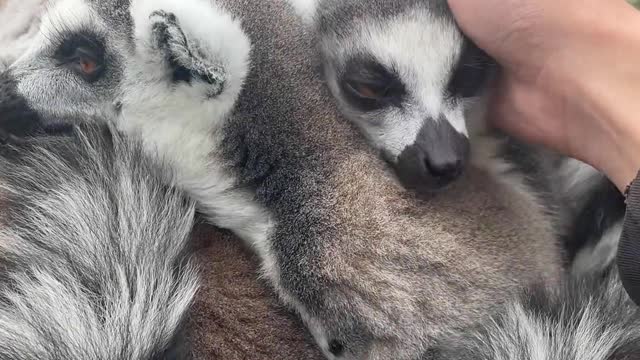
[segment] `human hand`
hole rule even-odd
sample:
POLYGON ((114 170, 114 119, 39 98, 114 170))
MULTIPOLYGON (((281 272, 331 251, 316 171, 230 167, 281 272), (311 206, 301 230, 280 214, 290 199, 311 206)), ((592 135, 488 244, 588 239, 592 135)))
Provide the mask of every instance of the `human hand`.
POLYGON ((498 127, 526 141, 541 144, 586 162, 604 172, 622 190, 635 178, 640 165, 640 122, 635 119, 640 110, 640 105, 635 98, 640 92, 640 69, 637 64, 640 57, 640 31, 637 27, 640 16, 631 6, 622 1, 600 0, 449 0, 450 5, 463 31, 502 65, 502 70, 492 102, 491 121, 498 127))

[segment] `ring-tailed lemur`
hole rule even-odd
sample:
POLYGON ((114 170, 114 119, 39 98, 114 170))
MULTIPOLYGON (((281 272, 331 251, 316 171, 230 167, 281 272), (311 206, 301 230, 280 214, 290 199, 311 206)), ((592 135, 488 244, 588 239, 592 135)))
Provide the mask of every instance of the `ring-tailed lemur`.
MULTIPOLYGON (((342 120, 316 70, 314 41, 287 3, 280 0, 217 0, 214 6, 203 0, 171 1, 119 0, 58 0, 45 17, 39 42, 9 69, 20 93, 35 111, 61 119, 103 115, 128 135, 140 138, 148 154, 170 164, 173 175, 168 179, 192 196, 213 224, 230 229, 252 245, 261 260, 264 274, 282 300, 299 313, 329 359, 412 359, 427 350, 441 334, 473 323, 529 282, 557 282, 561 271, 559 251, 546 207, 534 197, 517 189, 521 182, 505 182, 499 175, 475 168, 449 190, 426 202, 407 193, 351 126, 342 120)), ((48 129, 59 125, 46 122, 51 116, 42 116, 48 129)))
MULTIPOLYGON (((190 259, 189 242, 196 206, 179 191, 166 185, 167 170, 146 157, 141 146, 104 126, 91 125, 57 136, 45 136, 0 144, 0 271, 0 358, 19 360, 118 360, 188 359, 188 351, 183 342, 182 326, 197 288, 197 273, 190 259)), ((4 127, 6 118, 33 121, 42 116, 28 110, 23 102, 17 101, 9 79, 0 74, 0 122, 4 127)))
MULTIPOLYGON (((358 126, 374 147, 380 150, 405 186, 428 192, 442 188, 461 175, 470 148, 484 153, 488 149, 478 149, 496 141, 492 156, 470 156, 472 165, 482 168, 494 168, 506 178, 525 175, 528 187, 522 190, 540 195, 556 219, 558 234, 566 239, 568 260, 572 261, 583 246, 594 244, 588 233, 604 221, 614 225, 620 221, 624 210, 622 198, 613 185, 602 175, 587 165, 517 141, 485 127, 486 98, 490 91, 489 82, 497 66, 493 60, 464 36, 458 28, 445 0, 288 0, 316 36, 324 77, 344 116, 358 126), (515 172, 507 169, 517 167, 515 172)), ((614 246, 602 256, 608 258, 616 252, 614 246)), ((581 257, 591 258, 588 250, 581 257)))

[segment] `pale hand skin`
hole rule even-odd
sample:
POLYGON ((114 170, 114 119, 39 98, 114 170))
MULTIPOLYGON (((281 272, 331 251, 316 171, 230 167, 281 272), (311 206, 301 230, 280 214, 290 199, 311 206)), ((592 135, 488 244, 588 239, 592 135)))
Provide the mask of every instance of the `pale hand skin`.
POLYGON ((496 126, 526 141, 541 144, 588 163, 605 173, 622 192, 636 176, 640 167, 640 12, 621 0, 449 0, 449 4, 464 32, 498 61, 503 68, 492 103, 491 120, 496 126))

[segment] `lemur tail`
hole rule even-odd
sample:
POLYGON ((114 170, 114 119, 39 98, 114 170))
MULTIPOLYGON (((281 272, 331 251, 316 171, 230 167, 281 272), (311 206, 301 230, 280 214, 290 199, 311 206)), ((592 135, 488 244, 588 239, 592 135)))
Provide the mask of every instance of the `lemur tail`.
POLYGON ((179 337, 181 325, 197 287, 197 278, 187 247, 194 216, 194 205, 177 190, 164 186, 161 177, 162 169, 145 158, 139 146, 125 140, 115 132, 104 127, 74 129, 71 135, 28 139, 9 145, 0 145, 0 201, 2 212, 0 231, 0 359, 59 360, 113 360, 185 358, 181 351, 179 337))
POLYGON ((640 309, 634 304, 626 293, 618 277, 616 267, 610 267, 603 272, 587 274, 579 274, 571 278, 560 288, 543 288, 532 289, 522 295, 519 301, 511 302, 493 318, 483 322, 475 329, 467 331, 463 335, 443 344, 437 358, 443 360, 576 360, 599 360, 632 359, 640 358, 640 309))

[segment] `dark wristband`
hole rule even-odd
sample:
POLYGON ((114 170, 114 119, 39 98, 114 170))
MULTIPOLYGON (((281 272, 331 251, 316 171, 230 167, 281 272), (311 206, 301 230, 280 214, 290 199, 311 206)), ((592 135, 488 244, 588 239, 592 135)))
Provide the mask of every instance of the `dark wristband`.
POLYGON ((621 281, 630 298, 638 305, 640 305, 640 185, 639 174, 637 178, 628 186, 624 194, 626 199, 627 209, 624 221, 622 233, 619 244, 617 256, 617 263, 621 281))

